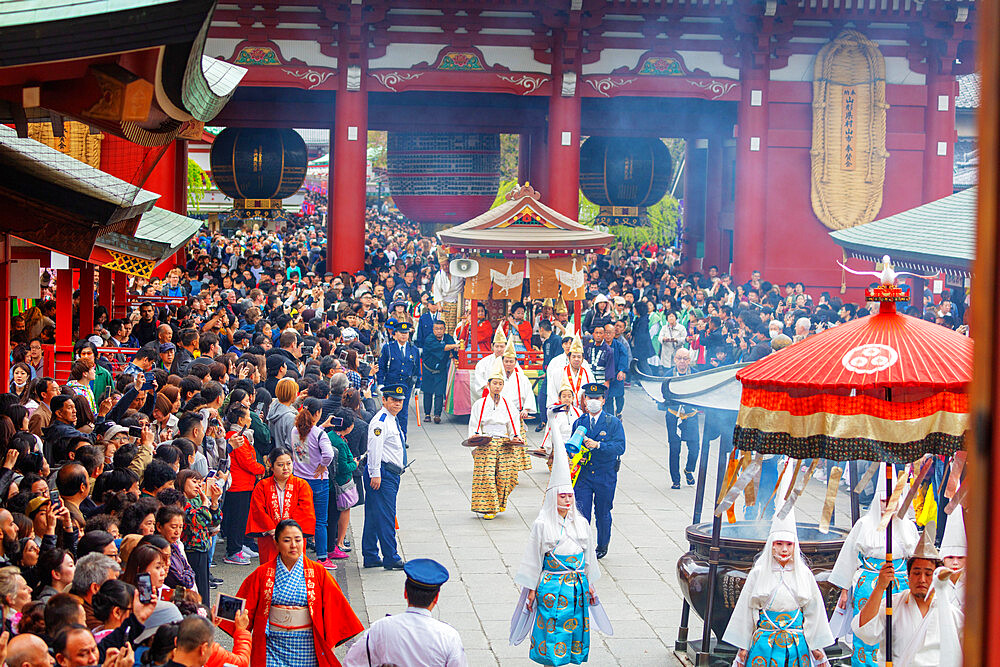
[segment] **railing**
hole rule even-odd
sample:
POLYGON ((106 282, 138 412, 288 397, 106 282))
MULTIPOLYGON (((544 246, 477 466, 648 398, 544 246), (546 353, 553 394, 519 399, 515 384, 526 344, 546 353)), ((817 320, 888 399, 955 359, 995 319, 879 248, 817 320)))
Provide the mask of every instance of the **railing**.
MULTIPOLYGON (((543 355, 542 351, 531 350, 517 352, 517 361, 523 370, 533 370, 540 371, 544 370, 543 355)), ((472 350, 459 350, 458 368, 467 369, 473 369, 480 360, 492 354, 492 351, 472 350)))
POLYGON ((129 307, 139 304, 149 303, 155 307, 171 306, 169 305, 179 306, 186 305, 187 297, 182 296, 178 297, 174 297, 158 295, 151 295, 151 296, 136 294, 129 294, 127 297, 127 303, 129 307))

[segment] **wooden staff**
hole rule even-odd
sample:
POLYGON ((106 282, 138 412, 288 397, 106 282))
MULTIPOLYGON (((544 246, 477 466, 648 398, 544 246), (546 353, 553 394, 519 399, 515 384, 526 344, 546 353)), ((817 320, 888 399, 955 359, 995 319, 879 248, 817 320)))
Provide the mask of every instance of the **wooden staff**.
MULTIPOLYGON (((893 667, 892 652, 892 590, 895 579, 893 577, 886 589, 885 651, 885 666, 893 667)), ((886 525, 886 562, 891 564, 893 560, 892 547, 892 517, 886 525)), ((887 462, 885 477, 886 484, 885 491, 885 499, 888 507, 890 492, 893 486, 892 471, 892 466, 887 462)))

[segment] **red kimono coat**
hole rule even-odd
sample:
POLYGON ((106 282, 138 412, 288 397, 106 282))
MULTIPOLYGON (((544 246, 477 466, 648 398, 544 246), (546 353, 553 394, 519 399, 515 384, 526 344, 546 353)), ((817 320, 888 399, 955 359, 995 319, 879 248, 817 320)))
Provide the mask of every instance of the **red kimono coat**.
MULTIPOLYGON (((318 667, 341 667, 340 663, 334 654, 334 648, 364 630, 363 626, 335 581, 322 565, 304 557, 303 569, 306 582, 308 608, 312 621, 318 667)), ((254 570, 240 587, 237 596, 246 600, 246 608, 250 617, 250 630, 252 634, 251 664, 263 667, 266 663, 266 631, 270 609, 276 570, 276 560, 272 559, 254 570)), ((232 622, 223 620, 219 626, 227 632, 232 632, 234 628, 232 622)))
POLYGON ((290 518, 299 523, 305 535, 315 534, 315 513, 312 490, 306 481, 292 475, 286 483, 283 502, 279 511, 278 490, 273 478, 269 476, 258 482, 252 493, 245 534, 257 538, 260 563, 272 562, 277 556, 277 549, 273 536, 265 534, 269 531, 273 531, 279 521, 290 518))

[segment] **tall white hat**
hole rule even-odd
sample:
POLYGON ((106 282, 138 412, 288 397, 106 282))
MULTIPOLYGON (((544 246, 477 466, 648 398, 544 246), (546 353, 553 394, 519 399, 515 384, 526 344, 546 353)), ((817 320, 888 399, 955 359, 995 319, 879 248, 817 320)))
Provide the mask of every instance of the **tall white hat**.
POLYGON ((563 442, 561 437, 555 437, 552 439, 553 445, 553 462, 548 485, 546 490, 556 493, 570 493, 574 492, 570 472, 568 456, 563 442))
POLYGON ((937 530, 935 521, 930 521, 924 526, 924 530, 917 545, 912 557, 934 560, 939 560, 941 556, 938 550, 934 545, 937 530))
POLYGON ((940 550, 941 557, 957 556, 967 557, 967 546, 966 529, 964 519, 964 510, 960 504, 948 517, 946 523, 940 550))

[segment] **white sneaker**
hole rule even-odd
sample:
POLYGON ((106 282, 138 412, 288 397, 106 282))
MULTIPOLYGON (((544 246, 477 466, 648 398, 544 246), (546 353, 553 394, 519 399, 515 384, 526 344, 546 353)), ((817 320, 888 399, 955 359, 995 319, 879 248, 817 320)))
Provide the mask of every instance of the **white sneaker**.
POLYGON ((254 551, 249 546, 244 545, 242 549, 242 553, 246 556, 250 558, 255 558, 259 556, 258 552, 254 551))

